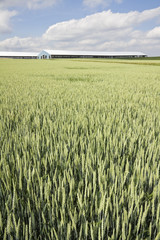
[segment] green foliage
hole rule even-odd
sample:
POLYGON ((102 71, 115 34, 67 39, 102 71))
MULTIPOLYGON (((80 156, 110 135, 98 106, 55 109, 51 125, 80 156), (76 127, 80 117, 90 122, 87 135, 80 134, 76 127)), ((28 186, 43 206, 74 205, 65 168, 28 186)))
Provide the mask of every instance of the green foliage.
POLYGON ((0 60, 0 150, 0 239, 24 239, 29 240, 60 239, 100 239, 159 239, 160 233, 160 117, 160 70, 157 66, 160 62, 155 60, 155 67, 149 60, 146 67, 146 60, 141 60, 141 64, 136 60, 127 62, 123 60, 57 60, 52 61, 32 60, 0 60))

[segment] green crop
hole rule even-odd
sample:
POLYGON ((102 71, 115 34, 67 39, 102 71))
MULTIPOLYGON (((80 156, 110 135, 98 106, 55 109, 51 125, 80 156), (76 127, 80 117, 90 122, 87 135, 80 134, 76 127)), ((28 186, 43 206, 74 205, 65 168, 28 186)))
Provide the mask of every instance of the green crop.
POLYGON ((0 239, 46 240, 51 239, 63 240, 84 239, 98 240, 105 239, 139 240, 144 239, 159 239, 160 235, 160 67, 160 61, 134 60, 44 60, 1 60, 0 60, 0 199, 0 239))

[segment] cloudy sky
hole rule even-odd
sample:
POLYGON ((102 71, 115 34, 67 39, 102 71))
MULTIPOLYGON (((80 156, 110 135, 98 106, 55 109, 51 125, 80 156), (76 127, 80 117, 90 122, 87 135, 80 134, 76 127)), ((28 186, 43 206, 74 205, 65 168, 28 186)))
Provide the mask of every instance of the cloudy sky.
POLYGON ((0 0, 0 51, 40 51, 44 49, 84 50, 105 51, 141 51, 150 56, 160 55, 160 0, 76 0, 0 0))

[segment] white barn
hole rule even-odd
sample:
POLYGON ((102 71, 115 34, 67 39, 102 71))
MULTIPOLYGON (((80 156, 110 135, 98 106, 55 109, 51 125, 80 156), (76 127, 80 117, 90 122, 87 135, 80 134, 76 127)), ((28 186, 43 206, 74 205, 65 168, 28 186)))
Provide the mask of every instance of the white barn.
POLYGON ((21 59, 42 59, 61 58, 133 58, 146 57, 147 55, 141 52, 107 52, 87 51, 78 51, 60 50, 44 50, 39 53, 35 52, 0 52, 0 58, 4 58, 21 59))
POLYGON ((38 57, 38 53, 32 52, 0 52, 0 58, 5 58, 20 59, 37 59, 38 57))
POLYGON ((38 58, 41 59, 61 58, 133 58, 146 57, 147 55, 141 52, 105 52, 87 51, 76 51, 58 50, 43 50, 38 54, 38 58))

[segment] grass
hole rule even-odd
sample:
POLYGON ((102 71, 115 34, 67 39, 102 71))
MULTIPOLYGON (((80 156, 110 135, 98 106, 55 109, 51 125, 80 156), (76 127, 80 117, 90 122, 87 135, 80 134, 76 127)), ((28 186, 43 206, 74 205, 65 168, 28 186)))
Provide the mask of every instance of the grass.
POLYGON ((54 60, 50 61, 36 60, 8 60, 2 59, 0 63, 0 129, 1 135, 0 150, 0 239, 111 239, 159 239, 160 233, 160 177, 160 133, 160 68, 154 65, 159 65, 160 61, 147 60, 136 61, 128 60, 54 60))

